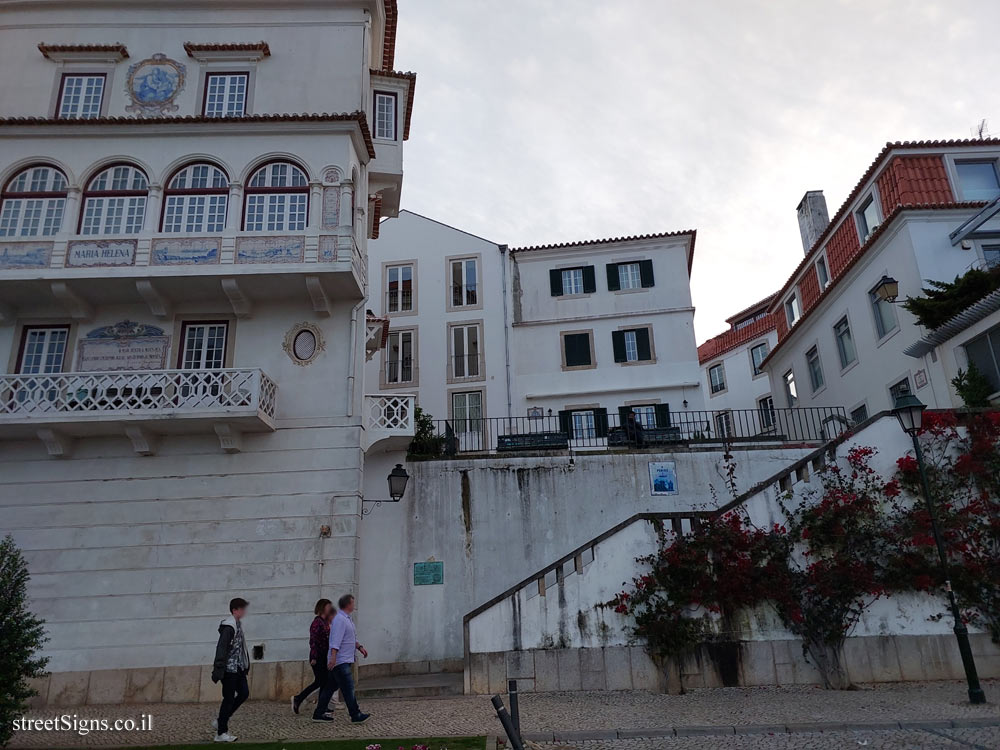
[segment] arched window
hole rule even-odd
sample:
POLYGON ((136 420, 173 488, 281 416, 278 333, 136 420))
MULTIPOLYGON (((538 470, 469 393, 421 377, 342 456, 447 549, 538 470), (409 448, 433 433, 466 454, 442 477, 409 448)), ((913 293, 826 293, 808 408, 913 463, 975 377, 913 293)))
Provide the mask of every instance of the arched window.
POLYGON ((244 219, 244 231, 301 231, 306 228, 308 204, 308 181, 305 174, 299 167, 287 162, 274 162, 263 166, 254 172, 246 187, 246 207, 244 219))
POLYGON ((56 168, 45 165, 38 165, 24 169, 13 177, 0 193, 0 237, 52 236, 60 230, 64 214, 67 191, 67 181, 64 174, 56 168))
POLYGON ((213 164, 199 163, 186 166, 177 172, 169 181, 166 188, 162 222, 162 232, 206 233, 222 232, 226 221, 229 181, 224 172, 213 164))
POLYGON ((91 179, 84 192, 80 228, 80 234, 88 235, 134 234, 140 232, 143 226, 148 190, 148 181, 145 174, 137 168, 125 163, 106 168, 91 179))

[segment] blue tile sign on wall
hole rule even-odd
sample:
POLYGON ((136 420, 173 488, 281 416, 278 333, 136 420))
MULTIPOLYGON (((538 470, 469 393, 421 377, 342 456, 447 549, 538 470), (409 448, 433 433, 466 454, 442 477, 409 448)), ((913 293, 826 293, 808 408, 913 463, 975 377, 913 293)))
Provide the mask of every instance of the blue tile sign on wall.
POLYGON ((444 565, 443 561, 433 561, 429 562, 415 562, 413 568, 413 582, 415 586, 426 585, 441 585, 444 581, 444 565))

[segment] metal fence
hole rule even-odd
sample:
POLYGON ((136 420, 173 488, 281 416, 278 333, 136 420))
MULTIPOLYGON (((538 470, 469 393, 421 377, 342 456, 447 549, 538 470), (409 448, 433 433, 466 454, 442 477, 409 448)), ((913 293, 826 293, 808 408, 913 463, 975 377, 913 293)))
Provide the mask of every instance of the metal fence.
POLYGON ((683 443, 755 443, 822 442, 836 437, 852 425, 842 407, 808 407, 804 408, 766 408, 735 410, 670 412, 665 409, 640 409, 633 420, 625 409, 615 414, 602 409, 576 410, 537 416, 486 418, 468 416, 447 420, 434 420, 432 434, 418 434, 409 451, 415 455, 451 455, 470 452, 511 452, 522 450, 588 449, 592 450, 645 447, 683 443))

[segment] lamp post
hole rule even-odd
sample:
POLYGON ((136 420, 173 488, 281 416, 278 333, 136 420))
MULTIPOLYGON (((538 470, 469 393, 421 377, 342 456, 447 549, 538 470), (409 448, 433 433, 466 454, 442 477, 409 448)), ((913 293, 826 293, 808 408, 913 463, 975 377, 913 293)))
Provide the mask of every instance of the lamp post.
POLYGON ((893 410, 903 430, 911 436, 915 456, 918 466, 924 498, 930 521, 951 610, 954 620, 954 630, 967 679, 969 700, 973 704, 985 704, 985 694, 980 684, 968 636, 968 631, 963 621, 950 580, 948 560, 938 526, 934 505, 932 501, 923 455, 919 444, 918 435, 922 426, 922 415, 926 406, 914 395, 907 393, 896 398, 893 410))
POLYGON ((889 303, 894 303, 898 297, 899 285, 897 280, 887 275, 883 275, 874 291, 877 297, 882 300, 889 303))
MULTIPOLYGON (((402 464, 396 464, 395 468, 391 471, 387 477, 390 501, 393 502, 399 502, 404 495, 409 476, 402 464)), ((369 515, 374 509, 382 504, 383 500, 369 501, 374 502, 374 506, 366 510, 362 509, 362 515, 369 515)))

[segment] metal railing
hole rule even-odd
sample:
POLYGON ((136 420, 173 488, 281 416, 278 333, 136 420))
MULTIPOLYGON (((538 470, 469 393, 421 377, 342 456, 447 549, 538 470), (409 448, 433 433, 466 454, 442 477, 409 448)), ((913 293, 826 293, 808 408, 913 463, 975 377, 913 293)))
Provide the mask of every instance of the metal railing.
POLYGON ((409 452, 415 455, 450 455, 469 452, 511 452, 519 450, 606 449, 649 447, 682 443, 785 443, 794 442, 819 443, 836 437, 851 425, 843 407, 806 407, 709 411, 662 412, 655 415, 647 411, 638 418, 639 429, 629 420, 623 425, 619 413, 608 413, 601 409, 577 410, 542 416, 501 418, 465 417, 434 421, 434 434, 413 443, 409 452))
POLYGON ((176 370, 0 375, 0 421, 13 422, 39 417, 49 418, 60 415, 104 414, 108 415, 217 412, 235 410, 262 413, 272 419, 275 415, 277 386, 264 372, 255 368, 232 369, 176 370))

